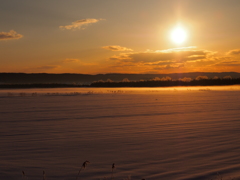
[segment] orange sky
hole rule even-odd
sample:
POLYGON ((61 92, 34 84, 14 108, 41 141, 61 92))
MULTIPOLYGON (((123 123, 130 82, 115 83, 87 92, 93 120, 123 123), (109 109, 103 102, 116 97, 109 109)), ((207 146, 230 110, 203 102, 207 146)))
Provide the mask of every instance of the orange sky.
POLYGON ((240 0, 234 0, 147 0, 100 0, 81 1, 77 0, 66 1, 62 0, 40 1, 20 0, 11 0, 0 3, 0 18, 1 22, 0 31, 0 72, 53 73, 84 73, 88 74, 107 73, 175 73, 200 71, 205 72, 226 72, 231 71, 240 72, 240 34, 240 0), (170 37, 170 32, 180 23, 187 33, 187 39, 181 44, 174 43, 170 37))

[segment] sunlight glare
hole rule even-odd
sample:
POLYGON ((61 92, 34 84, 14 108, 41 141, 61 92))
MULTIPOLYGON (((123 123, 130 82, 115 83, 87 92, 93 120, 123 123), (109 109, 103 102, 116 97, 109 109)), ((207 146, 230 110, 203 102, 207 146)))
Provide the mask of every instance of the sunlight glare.
POLYGON ((187 35, 186 30, 180 26, 178 26, 172 30, 171 35, 171 39, 174 43, 179 44, 181 44, 186 41, 187 35))

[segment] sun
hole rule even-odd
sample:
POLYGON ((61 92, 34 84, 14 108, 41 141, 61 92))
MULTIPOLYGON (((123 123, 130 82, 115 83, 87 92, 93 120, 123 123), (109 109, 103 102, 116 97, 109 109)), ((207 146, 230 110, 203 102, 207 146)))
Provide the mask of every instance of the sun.
POLYGON ((175 27, 171 32, 171 35, 170 36, 172 41, 177 44, 181 44, 185 42, 187 38, 187 32, 183 27, 179 26, 175 27))

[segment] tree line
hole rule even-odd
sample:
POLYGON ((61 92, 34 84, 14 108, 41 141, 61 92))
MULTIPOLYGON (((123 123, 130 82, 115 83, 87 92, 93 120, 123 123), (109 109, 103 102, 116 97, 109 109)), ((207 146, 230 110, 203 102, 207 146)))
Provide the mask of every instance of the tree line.
POLYGON ((72 87, 70 88, 79 87, 161 87, 182 86, 213 86, 234 85, 240 85, 240 78, 230 78, 232 77, 216 78, 210 79, 205 76, 201 76, 194 79, 190 79, 186 78, 175 80, 172 79, 167 77, 165 78, 155 78, 150 80, 130 81, 126 78, 119 82, 111 81, 112 80, 102 81, 103 80, 93 82, 93 83, 86 85, 82 84, 78 84, 72 83, 73 84, 55 83, 41 83, 19 84, 0 84, 0 88, 5 88, 3 89, 10 88, 63 88, 72 87))

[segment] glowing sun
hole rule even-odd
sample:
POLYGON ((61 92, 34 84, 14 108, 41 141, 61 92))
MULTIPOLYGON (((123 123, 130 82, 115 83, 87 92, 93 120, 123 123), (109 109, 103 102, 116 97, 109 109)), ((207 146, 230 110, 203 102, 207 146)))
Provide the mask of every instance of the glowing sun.
POLYGON ((185 29, 183 27, 179 26, 175 27, 171 32, 171 36, 170 36, 172 41, 177 44, 181 44, 186 41, 187 37, 187 33, 185 29))

